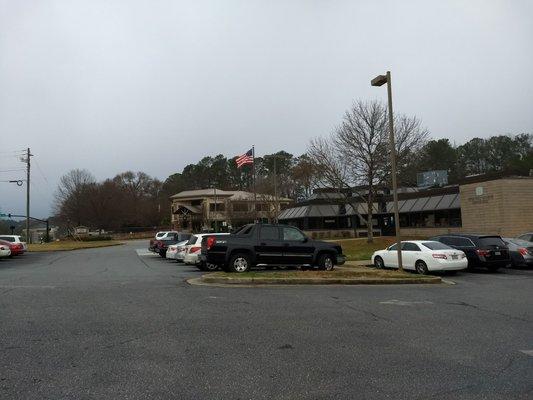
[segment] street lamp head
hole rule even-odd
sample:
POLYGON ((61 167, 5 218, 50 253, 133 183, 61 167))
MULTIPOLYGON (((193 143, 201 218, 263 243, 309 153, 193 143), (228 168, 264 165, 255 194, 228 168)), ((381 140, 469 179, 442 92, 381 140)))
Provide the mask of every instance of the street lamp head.
POLYGON ((387 76, 385 75, 378 75, 378 76, 371 80, 371 86, 381 86, 387 83, 387 76))

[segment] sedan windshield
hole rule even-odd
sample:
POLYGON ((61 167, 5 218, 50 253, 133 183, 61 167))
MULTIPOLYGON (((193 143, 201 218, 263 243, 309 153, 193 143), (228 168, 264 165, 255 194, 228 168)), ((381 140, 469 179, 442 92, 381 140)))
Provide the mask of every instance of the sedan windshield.
POLYGON ((432 242, 424 242, 421 244, 425 247, 426 247, 431 250, 445 250, 452 249, 451 247, 447 245, 440 242, 434 241, 430 241, 432 242))

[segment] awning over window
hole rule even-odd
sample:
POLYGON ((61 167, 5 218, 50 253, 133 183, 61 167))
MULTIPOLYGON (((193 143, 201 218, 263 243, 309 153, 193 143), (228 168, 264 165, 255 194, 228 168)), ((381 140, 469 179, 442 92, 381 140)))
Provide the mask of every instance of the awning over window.
POLYGON ((182 213, 185 211, 187 214, 187 210, 189 213, 196 214, 201 214, 201 211, 199 207, 183 204, 174 204, 174 209, 173 214, 177 214, 182 213))
MULTIPOLYGON (((420 212, 426 211, 427 212, 439 210, 454 209, 460 208, 460 198, 458 193, 454 194, 450 194, 427 197, 423 197, 415 199, 398 200, 399 213, 420 212)), ((387 213, 394 213, 393 201, 387 202, 386 207, 387 213)))

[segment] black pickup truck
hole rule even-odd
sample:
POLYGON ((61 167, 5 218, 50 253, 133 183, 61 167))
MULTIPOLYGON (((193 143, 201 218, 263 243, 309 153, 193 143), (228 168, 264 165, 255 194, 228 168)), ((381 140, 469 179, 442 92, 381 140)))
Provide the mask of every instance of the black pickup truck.
POLYGON ((216 265, 229 272, 245 272, 258 265, 269 267, 274 266, 299 266, 303 268, 316 266, 323 270, 331 270, 336 265, 342 265, 345 261, 341 246, 331 243, 312 240, 297 228, 285 225, 261 224, 251 224, 245 226, 232 235, 220 237, 206 235, 203 239, 200 257, 202 263, 216 265))

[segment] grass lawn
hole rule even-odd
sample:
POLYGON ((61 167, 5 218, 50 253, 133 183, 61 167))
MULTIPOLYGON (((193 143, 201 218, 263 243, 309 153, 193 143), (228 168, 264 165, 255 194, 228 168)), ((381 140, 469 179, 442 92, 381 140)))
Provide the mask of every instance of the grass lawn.
POLYGON ((105 247, 119 245, 123 243, 119 241, 109 240, 104 240, 102 241, 89 241, 85 242, 79 241, 57 241, 48 243, 38 244, 28 244, 28 249, 30 252, 49 251, 66 251, 79 249, 92 248, 105 247))
MULTIPOLYGON (((386 236, 388 237, 375 237, 373 243, 368 243, 366 238, 347 239, 338 241, 331 241, 342 246, 343 252, 346 256, 348 261, 354 261, 369 260, 371 257, 374 251, 384 249, 396 242, 395 237, 386 236)), ((421 237, 403 237, 402 240, 415 240, 426 239, 421 237)))
POLYGON ((398 278, 417 279, 425 277, 414 273, 402 272, 394 270, 386 270, 363 267, 355 267, 348 269, 335 269, 331 271, 308 270, 310 271, 292 270, 268 271, 251 271, 243 273, 238 273, 214 272, 207 276, 231 278, 307 278, 391 278, 398 278))

